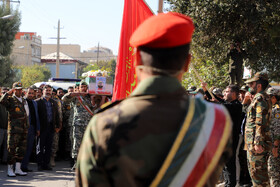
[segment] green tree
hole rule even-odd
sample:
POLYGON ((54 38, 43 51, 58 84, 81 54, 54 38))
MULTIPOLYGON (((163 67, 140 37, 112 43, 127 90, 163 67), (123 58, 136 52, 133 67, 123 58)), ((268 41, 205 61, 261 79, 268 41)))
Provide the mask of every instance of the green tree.
POLYGON ((240 0, 231 0, 227 1, 217 0, 167 0, 170 5, 170 10, 182 13, 188 15, 193 19, 196 29, 193 37, 192 48, 192 52, 196 55, 193 61, 200 73, 206 77, 210 74, 216 84, 225 79, 225 75, 217 76, 214 72, 218 71, 218 74, 222 74, 228 64, 227 54, 230 43, 239 41, 245 49, 248 55, 247 65, 255 71, 260 71, 266 69, 269 73, 271 80, 280 81, 280 65, 279 61, 280 47, 280 5, 279 1, 240 0), (207 67, 209 63, 214 65, 209 65, 208 72, 204 69, 200 70, 201 65, 207 67))
POLYGON ((51 76, 51 72, 50 72, 49 68, 48 68, 44 65, 35 65, 31 66, 21 66, 17 68, 21 70, 21 81, 24 87, 28 87, 32 85, 37 82, 41 82, 48 81, 48 80, 51 76))
POLYGON ((7 9, 4 5, 0 5, 0 17, 2 17, 8 15, 13 15, 13 17, 9 19, 0 19, 0 85, 3 86, 10 86, 14 80, 13 79, 13 78, 15 74, 12 70, 12 62, 9 56, 10 56, 13 44, 13 42, 15 38, 15 34, 18 32, 20 24, 20 15, 18 11, 19 10, 7 9))
POLYGON ((93 70, 103 70, 101 71, 105 70, 110 73, 109 76, 114 77, 115 75, 116 61, 113 59, 109 61, 100 61, 97 63, 92 64, 88 64, 83 70, 83 73, 86 72, 93 70))

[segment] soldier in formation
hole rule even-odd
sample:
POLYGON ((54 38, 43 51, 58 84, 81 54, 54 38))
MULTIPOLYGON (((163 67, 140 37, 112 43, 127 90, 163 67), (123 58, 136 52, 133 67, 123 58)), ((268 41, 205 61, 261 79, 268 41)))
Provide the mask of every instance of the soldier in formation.
POLYGON ((189 49, 194 26, 192 20, 186 16, 175 12, 153 16, 144 21, 136 30, 130 40, 130 44, 136 48, 136 72, 139 80, 138 85, 132 94, 123 101, 116 102, 106 107, 93 117, 85 133, 78 157, 76 173, 76 186, 83 186, 184 186, 208 185, 212 186, 217 182, 217 178, 227 157, 227 151, 223 155, 231 130, 231 123, 229 114, 223 106, 208 103, 202 99, 189 97, 180 83, 183 73, 187 71, 190 60, 189 49), (211 157, 206 150, 206 157, 202 156, 202 160, 198 159, 191 154, 202 154, 204 148, 211 151, 211 157), (220 119, 219 123, 209 119, 214 119, 215 110, 220 119), (209 164, 207 160, 215 157, 215 163, 209 164), (211 131, 218 136, 210 136, 211 131), (211 164, 216 170, 209 169, 211 164), (218 146, 222 152, 216 152, 218 146), (210 144, 213 140, 218 144, 210 144), (200 168, 199 173, 196 166, 200 168))
POLYGON ((253 186, 269 186, 268 169, 267 161, 271 146, 271 139, 269 126, 271 113, 271 103, 265 92, 268 85, 268 74, 261 72, 259 72, 254 75, 254 77, 246 81, 250 88, 250 93, 254 96, 252 101, 247 110, 247 119, 245 129, 245 148, 247 151, 248 166, 250 175, 252 180, 253 186))
POLYGON ((272 87, 267 90, 267 93, 271 101, 272 105, 272 111, 270 127, 272 142, 272 149, 269 153, 268 164, 268 173, 270 181, 270 186, 275 187, 276 187, 280 186, 280 158, 279 153, 280 153, 279 149, 280 139, 280 109, 279 105, 280 95, 280 90, 272 87))
POLYGON ((15 82, 12 89, 3 95, 0 100, 0 103, 5 106, 8 113, 8 126, 7 133, 8 137, 7 141, 8 157, 7 161, 8 165, 8 169, 7 174, 10 177, 14 177, 17 175, 25 176, 28 173, 21 171, 21 162, 24 156, 26 149, 26 141, 28 129, 29 125, 26 110, 25 108, 28 107, 26 100, 22 96, 22 84, 19 82, 15 82), (15 164, 15 170, 13 169, 15 164))
MULTIPOLYGON (((86 128, 93 114, 93 107, 91 103, 91 98, 89 94, 87 92, 88 87, 86 82, 81 82, 79 88, 79 92, 72 92, 68 93, 63 96, 62 100, 65 104, 66 105, 70 104, 71 108, 73 109, 72 124, 72 134, 73 138, 72 151, 71 155, 75 162, 76 161, 80 145, 86 128)), ((75 164, 74 162, 73 169, 75 168, 75 164)))

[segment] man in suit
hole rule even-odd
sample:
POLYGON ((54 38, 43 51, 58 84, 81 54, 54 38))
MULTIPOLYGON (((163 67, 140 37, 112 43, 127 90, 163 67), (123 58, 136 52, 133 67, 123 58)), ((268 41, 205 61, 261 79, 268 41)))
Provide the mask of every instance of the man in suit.
POLYGON ((40 147, 39 153, 37 153, 38 155, 38 171, 47 170, 51 170, 53 169, 49 166, 51 153, 51 149, 53 140, 53 135, 56 128, 56 131, 59 127, 59 122, 58 109, 57 102, 52 99, 51 100, 52 94, 52 88, 50 85, 46 85, 43 89, 43 97, 40 98, 36 100, 38 107, 38 111, 40 122, 40 135, 38 143, 40 147))
POLYGON ((26 172, 30 172, 33 170, 29 170, 28 167, 29 160, 32 153, 35 137, 40 135, 40 124, 39 120, 37 104, 33 99, 35 95, 35 91, 34 88, 31 87, 27 89, 26 98, 26 102, 27 100, 29 115, 28 117, 29 121, 29 126, 27 138, 27 143, 26 152, 22 161, 21 167, 22 171, 26 172))

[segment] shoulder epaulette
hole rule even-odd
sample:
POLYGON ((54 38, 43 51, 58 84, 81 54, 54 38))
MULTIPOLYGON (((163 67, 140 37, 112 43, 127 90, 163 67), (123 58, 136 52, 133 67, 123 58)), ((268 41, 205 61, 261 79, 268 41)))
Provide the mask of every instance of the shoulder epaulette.
POLYGON ((122 102, 124 100, 119 100, 112 102, 108 102, 102 105, 99 109, 95 110, 94 114, 96 114, 104 111, 115 106, 116 105, 122 102))

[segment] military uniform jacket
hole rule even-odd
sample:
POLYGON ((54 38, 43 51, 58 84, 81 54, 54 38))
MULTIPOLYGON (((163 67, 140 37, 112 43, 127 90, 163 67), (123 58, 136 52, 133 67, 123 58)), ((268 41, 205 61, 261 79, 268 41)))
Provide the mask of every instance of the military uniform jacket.
POLYGON ((12 96, 6 93, 7 94, 4 94, 0 100, 0 103, 5 106, 8 112, 8 133, 27 133, 28 129, 28 121, 26 112, 24 106, 24 104, 26 101, 23 97, 21 102, 17 99, 15 95, 12 95, 12 96))
MULTIPOLYGON (((116 105, 107 109, 100 113, 94 115, 84 135, 83 140, 78 157, 76 173, 76 186, 149 186, 155 177, 163 163, 175 139, 185 117, 189 104, 189 99, 184 88, 180 85, 179 81, 174 78, 168 77, 156 76, 142 81, 128 98, 116 105)), ((203 99, 196 99, 195 104, 197 108, 197 116, 193 118, 196 122, 192 129, 192 138, 196 138, 197 128, 202 124, 201 121, 205 116, 205 108, 203 99)), ((193 140, 189 140, 189 145, 193 145, 193 140)), ((219 174, 219 170, 216 168, 219 174)))
POLYGON ((262 145, 267 152, 270 148, 271 146, 270 129, 269 129, 271 114, 271 104, 267 96, 262 92, 261 92, 255 95, 252 101, 247 110, 247 119, 245 129, 245 143, 247 144, 247 148, 245 145, 245 149, 249 150, 253 150, 254 149, 254 145, 262 145))
MULTIPOLYGON (((71 93, 68 93, 64 95, 62 99, 65 105, 71 104, 73 111, 73 121, 72 125, 84 125, 84 126, 88 125, 89 122, 92 116, 82 105, 79 100, 75 97, 70 96, 71 93)), ((87 105, 92 111, 93 107, 91 101, 90 95, 85 95, 87 96, 82 96, 82 101, 86 107, 87 105)))
POLYGON ((278 103, 277 103, 273 106, 272 110, 272 114, 270 126, 272 140, 273 142, 278 140, 279 142, 280 140, 280 107, 278 103))

